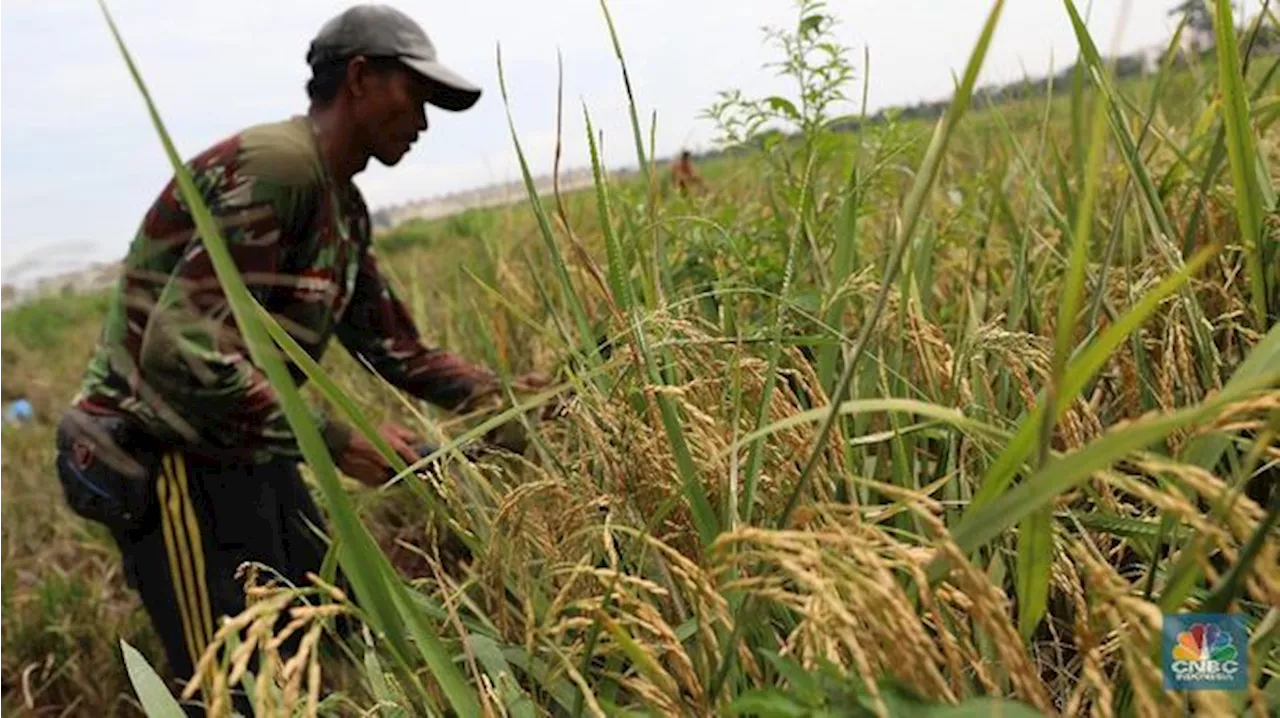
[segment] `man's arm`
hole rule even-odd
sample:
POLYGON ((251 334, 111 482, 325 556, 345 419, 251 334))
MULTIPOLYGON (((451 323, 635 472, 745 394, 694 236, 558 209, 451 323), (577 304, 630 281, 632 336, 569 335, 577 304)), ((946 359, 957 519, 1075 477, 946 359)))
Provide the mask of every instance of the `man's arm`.
POLYGON ((372 251, 367 249, 362 253, 358 280, 349 309, 336 330, 337 336, 347 349, 370 364, 373 370, 393 385, 417 397, 449 410, 458 410, 497 390, 500 386, 496 374, 485 368, 471 363, 454 353, 425 345, 406 308, 382 276, 372 251))

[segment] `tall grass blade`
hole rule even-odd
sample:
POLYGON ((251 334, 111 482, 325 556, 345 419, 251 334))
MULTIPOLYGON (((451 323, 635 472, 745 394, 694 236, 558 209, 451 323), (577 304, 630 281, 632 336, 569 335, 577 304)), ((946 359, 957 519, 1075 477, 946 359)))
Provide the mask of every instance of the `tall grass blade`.
POLYGON ((1030 640, 1047 611, 1051 573, 1054 557, 1054 526, 1051 506, 1033 512, 1019 524, 1017 539, 1016 576, 1016 590, 1018 598, 1018 630, 1023 640, 1030 640))
POLYGON ((614 300, 621 311, 629 316, 634 305, 628 268, 624 254, 613 227, 608 189, 597 147, 594 131, 589 112, 584 104, 583 110, 596 193, 600 227, 602 232, 607 255, 607 274, 614 300))
MULTIPOLYGON (((1102 511, 1090 511, 1082 513, 1064 512, 1058 518, 1069 518, 1071 524, 1076 524, 1090 530, 1102 532, 1123 538, 1141 541, 1154 541, 1160 538, 1160 521, 1137 519, 1102 511)), ((1184 536, 1191 534, 1187 528, 1179 526, 1174 529, 1177 534, 1184 536)))
MULTIPOLYGON (((1084 95, 1087 69, 1079 54, 1072 75, 1072 79, 1070 99, 1070 112, 1072 147, 1080 148, 1085 146, 1084 121, 1084 95)), ((1075 176, 1078 183, 1083 182, 1084 170, 1084 155, 1079 152, 1072 152, 1075 176)))
MULTIPOLYGON (((605 18, 615 56, 618 62, 623 81, 639 170, 644 180, 648 195, 647 206, 652 235, 653 263, 655 268, 652 279, 654 285, 650 294, 658 304, 665 303, 667 294, 672 289, 668 264, 661 231, 656 220, 656 186, 651 159, 646 157, 642 129, 639 119, 633 90, 617 31, 605 0, 600 0, 600 7, 605 18)), ((651 127, 656 130, 656 114, 655 121, 651 127)))
MULTIPOLYGON (((1008 434, 996 427, 968 416, 957 409, 914 399, 898 398, 849 399, 837 406, 838 413, 843 416, 852 416, 874 413, 899 413, 927 417, 961 430, 974 439, 992 441, 1008 440, 1008 434)), ((819 421, 829 413, 829 407, 820 407, 810 410, 796 413, 785 418, 768 424, 743 436, 719 453, 719 457, 723 458, 751 443, 774 434, 819 421)), ((872 438, 888 440, 904 432, 886 431, 872 438)))
POLYGON ((625 91, 628 101, 628 105, 638 163, 647 180, 652 170, 645 153, 642 129, 638 119, 633 91, 621 46, 614 23, 605 0, 600 0, 601 9, 605 17, 615 55, 618 61, 624 84, 625 91))
MULTIPOLYGON (((860 190, 859 167, 857 156, 861 154, 861 137, 855 157, 843 195, 845 199, 841 211, 837 243, 833 261, 833 291, 836 295, 825 315, 826 323, 833 326, 841 325, 847 300, 840 292, 841 283, 852 273, 856 262, 856 245, 862 194, 860 190)), ((826 391, 832 391, 840 346, 833 345, 825 347, 819 352, 818 365, 819 380, 826 391)), ((844 397, 830 397, 834 401, 838 401, 844 397)))
MULTIPOLYGON (((1058 402, 1069 403, 1072 395, 1059 395, 1071 350, 1072 339, 1083 302, 1083 293, 1104 151, 1105 147, 1105 101, 1098 97, 1094 102, 1082 195, 1076 205, 1077 214, 1071 237, 1071 248, 1063 288, 1059 298, 1054 347, 1042 423, 1039 430, 1040 447, 1037 465, 1042 467, 1048 458, 1050 444, 1059 413, 1056 409, 1058 402)), ((1017 593, 1019 601, 1019 629, 1024 639, 1029 638, 1046 611, 1052 558, 1052 508, 1046 507, 1026 517, 1019 527, 1017 593)))
MULTIPOLYGON (((853 157, 850 166, 848 181, 844 189, 833 263, 833 291, 836 295, 826 314, 826 323, 833 326, 841 325, 847 301, 840 292, 841 285, 857 266, 860 216, 864 196, 861 171, 870 77, 870 61, 869 48, 864 48, 863 85, 853 157)), ((819 351, 818 366, 819 379, 825 391, 832 391, 840 346, 828 346, 819 351)), ((845 398, 832 396, 831 401, 838 402, 845 398)))
MULTIPOLYGON (((778 370, 782 357, 782 343, 787 304, 778 301, 774 308, 767 367, 765 371, 765 381, 757 406, 754 426, 758 428, 767 420, 778 378, 778 370)), ((751 444, 743 482, 743 495, 740 511, 744 522, 750 524, 753 518, 758 482, 763 465, 764 445, 762 440, 751 444)), ((788 297, 792 286, 797 260, 798 231, 802 228, 800 221, 796 221, 787 233, 787 244, 782 283, 779 293, 782 298, 788 297)), ((807 169, 800 195, 801 207, 809 190, 807 169)))
POLYGON ((1268 282, 1263 263, 1262 236, 1263 201, 1256 169, 1258 161, 1249 116, 1249 105, 1245 88, 1229 0, 1217 0, 1213 14, 1219 75, 1219 87, 1222 97, 1222 117, 1233 180, 1236 214, 1248 272, 1255 325, 1260 330, 1268 326, 1268 282))

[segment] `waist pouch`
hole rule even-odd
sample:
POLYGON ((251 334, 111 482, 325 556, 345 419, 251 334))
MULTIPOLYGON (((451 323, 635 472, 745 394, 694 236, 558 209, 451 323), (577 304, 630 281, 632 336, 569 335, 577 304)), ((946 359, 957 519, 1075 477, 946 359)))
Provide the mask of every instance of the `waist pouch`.
POLYGON ((56 469, 68 506, 78 515, 105 525, 115 531, 131 531, 147 525, 158 505, 154 485, 159 456, 136 425, 126 418, 90 415, 72 407, 64 412, 56 433, 56 469))

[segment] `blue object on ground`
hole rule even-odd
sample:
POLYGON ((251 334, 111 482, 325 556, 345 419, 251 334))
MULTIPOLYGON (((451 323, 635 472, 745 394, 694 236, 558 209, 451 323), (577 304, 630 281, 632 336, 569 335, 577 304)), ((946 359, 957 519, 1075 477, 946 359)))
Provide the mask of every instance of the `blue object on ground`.
POLYGON ((4 418, 6 422, 19 423, 25 422, 33 418, 33 408, 27 399, 18 399, 8 405, 5 409, 4 418))

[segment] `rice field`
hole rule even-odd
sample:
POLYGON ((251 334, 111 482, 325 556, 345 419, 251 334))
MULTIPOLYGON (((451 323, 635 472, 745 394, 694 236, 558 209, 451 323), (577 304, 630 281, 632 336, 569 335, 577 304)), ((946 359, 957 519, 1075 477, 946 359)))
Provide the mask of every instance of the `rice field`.
MULTIPOLYGON (((248 571, 249 610, 225 622, 189 695, 225 712, 230 688, 248 690, 261 715, 487 715, 1043 716, 1272 715, 1280 706, 1280 441, 1280 174, 1280 53, 1256 39, 1278 20, 1269 12, 1242 29, 1218 22, 1211 51, 1187 54, 1176 36, 1158 69, 1120 77, 1065 0, 1081 49, 1075 70, 1020 96, 998 98, 975 84, 1004 3, 996 1, 951 99, 939 116, 835 116, 833 107, 863 98, 875 66, 841 46, 821 3, 799 2, 796 25, 767 36, 794 73, 795 96, 753 99, 731 91, 707 100, 727 150, 697 163, 706 186, 681 194, 652 148, 652 128, 618 40, 619 101, 630 106, 634 135, 608 144, 633 154, 637 172, 613 178, 589 128, 594 166, 592 189, 537 195, 515 125, 510 136, 531 190, 526 203, 397 227, 377 242, 398 289, 431 340, 514 375, 536 369, 553 373, 554 387, 470 416, 451 416, 407 400, 337 351, 314 363, 247 294, 206 210, 200 228, 250 348, 286 404, 335 541, 328 568, 311 586, 279 586, 266 566, 248 571), (1163 687, 1162 617, 1192 612, 1239 614, 1247 628, 1247 691, 1172 692, 1163 687), (359 490, 333 467, 306 405, 325 402, 367 432, 382 418, 400 419, 440 444, 440 451, 379 491, 359 490), (495 431, 518 450, 473 450, 495 431), (312 379, 299 391, 287 374, 290 360, 312 379), (281 656, 279 643, 301 635, 298 653, 281 656), (338 567, 360 600, 334 587, 338 567)), ((108 538, 66 512, 51 474, 52 424, 82 371, 103 305, 92 298, 57 298, 4 313, 5 387, 22 385, 38 411, 32 425, 4 428, 4 711, 22 715, 174 715, 158 643, 121 579, 108 538)), ((157 114, 158 135, 179 163, 157 114)))

